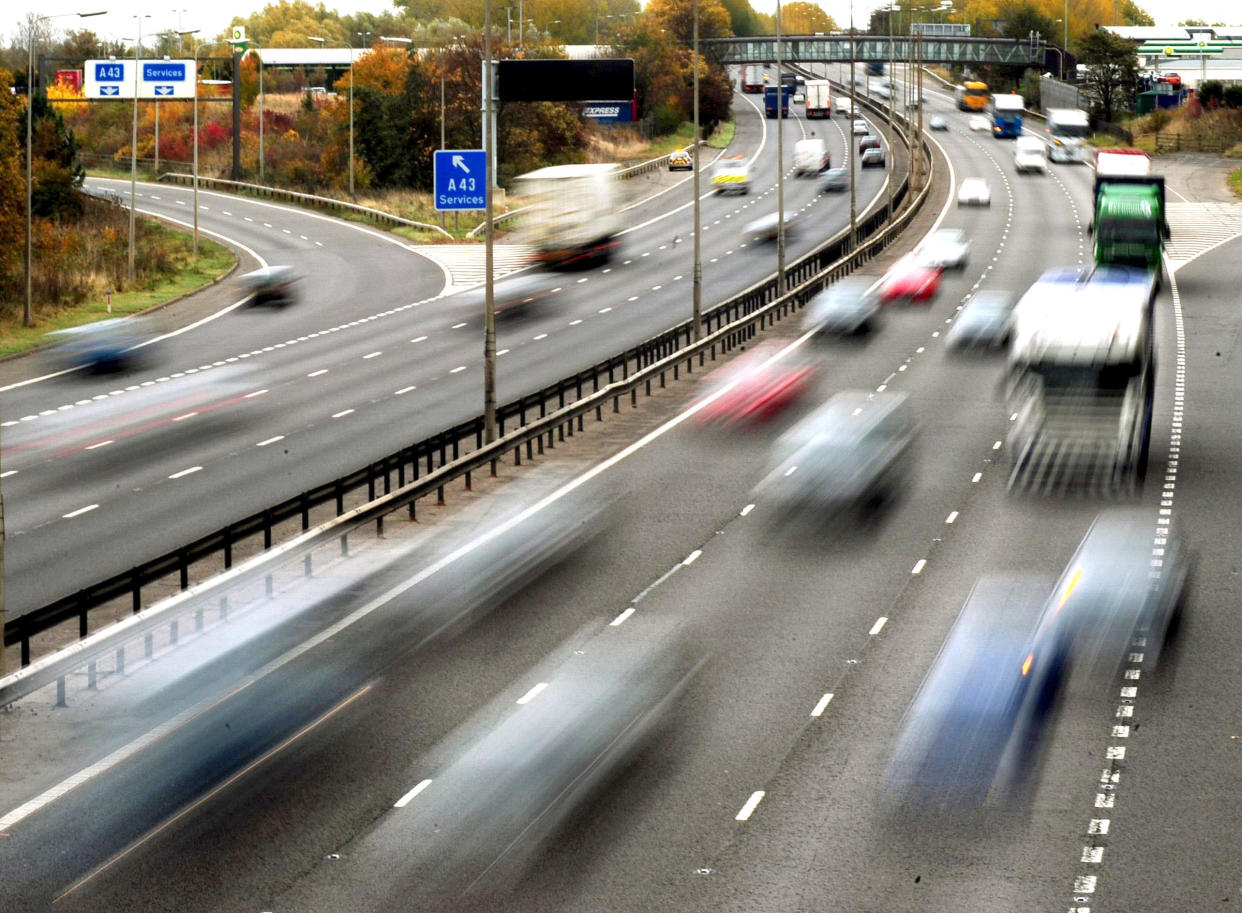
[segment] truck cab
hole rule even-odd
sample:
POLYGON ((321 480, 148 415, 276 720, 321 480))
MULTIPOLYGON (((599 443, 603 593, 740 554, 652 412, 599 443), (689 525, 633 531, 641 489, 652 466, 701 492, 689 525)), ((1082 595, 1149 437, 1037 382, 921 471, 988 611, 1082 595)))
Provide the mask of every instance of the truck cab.
POLYGON ((1167 221, 1164 177, 1150 173, 1150 158, 1138 150, 1097 150, 1094 189, 1094 214, 1092 228, 1095 263, 1102 265, 1130 265, 1144 268, 1160 276, 1163 246, 1170 233, 1167 221))
POLYGON ((750 188, 750 169, 748 161, 742 156, 735 156, 722 159, 716 164, 711 181, 713 190, 716 194, 733 193, 748 195, 750 188))

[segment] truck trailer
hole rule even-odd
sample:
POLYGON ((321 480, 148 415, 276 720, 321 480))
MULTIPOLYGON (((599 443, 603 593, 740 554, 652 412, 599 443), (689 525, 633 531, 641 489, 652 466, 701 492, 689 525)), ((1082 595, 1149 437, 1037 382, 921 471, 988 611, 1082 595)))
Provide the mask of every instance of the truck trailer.
POLYGON ((1073 267, 1047 270, 1015 306, 1007 388, 1007 413, 1015 417, 1008 428, 1007 448, 1010 459, 1009 486, 1048 493, 1086 486, 1111 492, 1134 488, 1145 476, 1149 452, 1155 380, 1155 363, 1152 317, 1155 287, 1151 273, 1135 267, 1073 267))
POLYGON ((1150 173, 1151 163, 1146 153, 1132 149, 1100 149, 1096 151, 1093 197, 1093 220, 1091 228, 1094 240, 1094 260, 1099 265, 1134 265, 1150 270, 1159 279, 1161 270, 1163 245, 1170 235, 1167 217, 1164 177, 1150 173))
POLYGON ((765 108, 765 116, 769 119, 774 119, 778 117, 778 91, 779 95, 780 118, 785 118, 789 117, 789 105, 794 92, 793 84, 785 84, 780 87, 774 86, 766 86, 764 90, 765 108))
POLYGON ((514 182, 513 194, 522 199, 528 213, 523 220, 522 239, 535 248, 535 259, 548 268, 557 269, 583 268, 610 261, 618 246, 620 189, 619 176, 621 169, 618 164, 572 164, 546 167, 517 177, 514 182))
POLYGON ((763 65, 743 64, 740 69, 741 73, 740 80, 742 92, 748 94, 761 94, 764 90, 766 80, 763 65))
POLYGON ((832 114, 831 83, 827 80, 807 80, 806 85, 805 99, 806 111, 806 117, 810 119, 827 118, 832 114))

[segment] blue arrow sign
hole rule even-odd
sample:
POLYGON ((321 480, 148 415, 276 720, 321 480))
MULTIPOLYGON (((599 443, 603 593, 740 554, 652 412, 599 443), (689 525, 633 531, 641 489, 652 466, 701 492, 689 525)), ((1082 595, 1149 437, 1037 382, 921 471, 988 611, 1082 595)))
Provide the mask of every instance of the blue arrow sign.
POLYGON ((120 91, 120 87, 115 85, 104 85, 99 87, 100 96, 119 96, 120 91))
POLYGON ((434 152, 433 169, 435 200, 434 204, 436 211, 472 211, 485 209, 487 181, 486 166, 486 153, 482 150, 438 150, 434 152))
POLYGON ((170 85, 162 86, 158 85, 154 87, 154 94, 157 96, 172 96, 174 92, 174 87, 170 85))

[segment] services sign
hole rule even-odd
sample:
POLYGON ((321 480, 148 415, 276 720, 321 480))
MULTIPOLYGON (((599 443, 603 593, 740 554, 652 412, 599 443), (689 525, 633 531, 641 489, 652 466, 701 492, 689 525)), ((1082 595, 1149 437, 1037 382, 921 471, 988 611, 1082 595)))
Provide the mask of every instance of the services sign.
POLYGON ((433 158, 434 208, 438 211, 475 211, 485 209, 487 184, 486 163, 486 154, 484 150, 436 150, 433 158))
POLYGON ((195 62, 191 60, 152 60, 112 59, 108 60, 88 60, 85 64, 84 96, 89 99, 133 99, 135 94, 135 64, 139 67, 137 85, 137 98, 145 100, 193 99, 195 95, 195 62))

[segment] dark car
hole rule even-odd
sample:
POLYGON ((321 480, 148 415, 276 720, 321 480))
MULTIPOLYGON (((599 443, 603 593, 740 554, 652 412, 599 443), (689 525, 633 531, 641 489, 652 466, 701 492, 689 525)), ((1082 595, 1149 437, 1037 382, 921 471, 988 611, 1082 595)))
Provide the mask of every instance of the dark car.
POLYGON ((847 191, 849 187, 849 172, 844 168, 833 168, 823 174, 820 185, 821 193, 834 193, 847 191))
POLYGON ((250 272, 239 277, 240 284, 252 294, 250 303, 255 306, 268 305, 282 307, 296 302, 297 298, 296 282, 298 278, 292 266, 273 265, 250 272))
POLYGON ((1001 804, 1014 795, 1037 765, 1044 731, 1053 715, 1070 661, 1069 626, 1062 624, 1047 599, 1051 589, 1044 577, 984 576, 975 585, 899 726, 896 746, 886 774, 886 798, 901 817, 920 812, 935 815, 979 809, 992 796, 1001 804))

